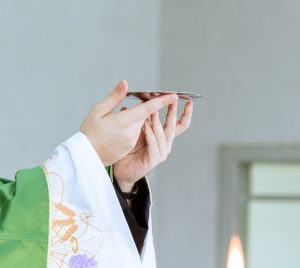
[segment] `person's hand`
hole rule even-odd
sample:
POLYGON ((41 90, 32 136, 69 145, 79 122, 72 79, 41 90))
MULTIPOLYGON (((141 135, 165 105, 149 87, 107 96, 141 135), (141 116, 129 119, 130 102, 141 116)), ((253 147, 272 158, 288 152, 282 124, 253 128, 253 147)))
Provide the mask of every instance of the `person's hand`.
POLYGON ((173 94, 167 95, 141 103, 126 111, 114 112, 112 111, 125 99, 128 89, 128 85, 126 81, 122 80, 118 85, 104 101, 96 105, 86 118, 80 127, 80 131, 85 134, 92 144, 104 165, 110 165, 115 163, 127 155, 133 149, 137 142, 146 119, 153 113, 159 110, 163 107, 177 101, 178 99, 177 95, 173 94))
POLYGON ((165 124, 162 126, 159 116, 159 112, 154 112, 151 116, 151 122, 147 119, 144 125, 143 130, 140 135, 137 143, 134 149, 125 157, 116 163, 113 167, 114 176, 123 192, 131 192, 134 185, 138 180, 145 176, 159 164, 166 160, 171 150, 173 141, 175 137, 181 134, 189 128, 191 122, 192 116, 193 105, 192 101, 188 101, 185 106, 184 111, 179 120, 177 122, 177 102, 169 105, 165 124))

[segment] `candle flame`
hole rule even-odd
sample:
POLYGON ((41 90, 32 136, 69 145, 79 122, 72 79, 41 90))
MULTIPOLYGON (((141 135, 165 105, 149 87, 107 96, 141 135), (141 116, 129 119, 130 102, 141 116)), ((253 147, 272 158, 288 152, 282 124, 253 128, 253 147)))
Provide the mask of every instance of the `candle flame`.
POLYGON ((240 239, 238 235, 233 235, 231 239, 228 252, 227 267, 228 268, 245 268, 244 256, 243 251, 242 245, 240 239))

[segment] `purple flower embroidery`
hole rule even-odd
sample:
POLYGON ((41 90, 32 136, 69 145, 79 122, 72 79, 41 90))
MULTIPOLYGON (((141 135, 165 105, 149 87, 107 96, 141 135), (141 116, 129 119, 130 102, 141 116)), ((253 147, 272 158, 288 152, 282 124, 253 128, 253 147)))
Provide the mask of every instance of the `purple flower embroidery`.
POLYGON ((69 264, 71 268, 92 268, 97 267, 97 262, 93 259, 95 258, 88 258, 87 255, 83 254, 76 254, 78 255, 73 255, 69 261, 69 264))

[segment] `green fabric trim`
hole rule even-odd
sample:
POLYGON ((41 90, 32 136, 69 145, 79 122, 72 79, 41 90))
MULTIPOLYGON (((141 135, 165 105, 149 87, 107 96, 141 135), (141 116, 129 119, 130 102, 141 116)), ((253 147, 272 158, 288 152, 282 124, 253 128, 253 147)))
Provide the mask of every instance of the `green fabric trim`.
POLYGON ((110 174, 111 166, 106 166, 105 168, 108 173, 109 176, 110 174))
POLYGON ((40 166, 35 168, 18 171, 16 175, 15 181, 10 181, 6 179, 0 179, 0 267, 7 267, 22 268, 26 267, 37 268, 47 267, 48 238, 49 218, 49 199, 47 182, 46 177, 40 166))

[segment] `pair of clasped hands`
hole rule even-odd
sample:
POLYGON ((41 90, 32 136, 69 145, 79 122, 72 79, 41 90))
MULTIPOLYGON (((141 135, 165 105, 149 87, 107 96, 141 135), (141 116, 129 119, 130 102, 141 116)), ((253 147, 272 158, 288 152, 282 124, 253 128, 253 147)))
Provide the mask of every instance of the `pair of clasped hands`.
POLYGON ((80 128, 80 131, 87 136, 104 165, 113 165, 114 176, 123 192, 131 192, 134 185, 137 181, 145 176, 158 165, 167 159, 168 154, 171 152, 172 144, 175 137, 181 134, 188 129, 192 118, 193 103, 189 100, 185 105, 184 110, 178 121, 177 116, 178 96, 174 94, 163 95, 139 104, 129 109, 124 107, 118 112, 113 111, 126 97, 128 89, 128 85, 126 81, 122 80, 106 99, 95 106, 86 118, 80 128), (160 122, 159 112, 164 106, 169 106, 164 125, 160 122))

